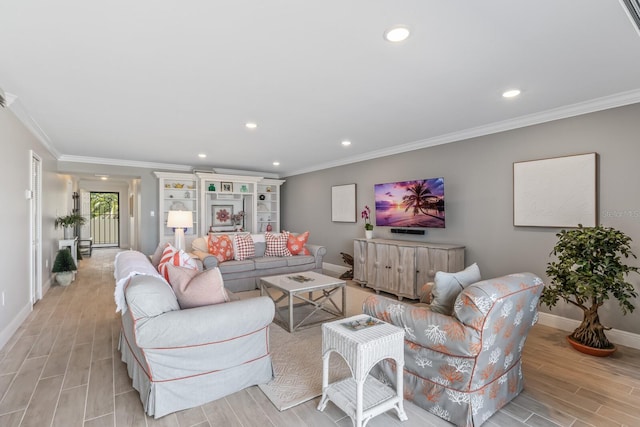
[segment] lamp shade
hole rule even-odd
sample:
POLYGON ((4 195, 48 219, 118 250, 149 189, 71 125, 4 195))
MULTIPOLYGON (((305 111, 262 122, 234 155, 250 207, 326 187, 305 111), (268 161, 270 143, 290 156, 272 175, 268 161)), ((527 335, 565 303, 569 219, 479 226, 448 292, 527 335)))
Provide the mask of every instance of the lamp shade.
POLYGON ((169 211, 167 219, 167 227, 172 228, 189 228, 193 227, 193 215, 192 211, 169 211))

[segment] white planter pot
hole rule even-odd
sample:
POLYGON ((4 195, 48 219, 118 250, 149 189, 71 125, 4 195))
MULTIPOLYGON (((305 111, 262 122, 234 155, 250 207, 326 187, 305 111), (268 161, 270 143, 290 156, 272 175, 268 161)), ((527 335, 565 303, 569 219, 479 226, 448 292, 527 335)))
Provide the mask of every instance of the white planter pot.
POLYGON ((70 272, 62 272, 56 273, 56 281, 59 285, 63 286, 67 286, 72 282, 74 273, 72 271, 70 272))
POLYGON ((365 228, 365 235, 366 239, 372 239, 373 237, 373 230, 366 230, 365 228))
POLYGON ((73 239, 74 237, 74 230, 72 226, 68 226, 63 228, 64 235, 64 239, 66 240, 73 239))

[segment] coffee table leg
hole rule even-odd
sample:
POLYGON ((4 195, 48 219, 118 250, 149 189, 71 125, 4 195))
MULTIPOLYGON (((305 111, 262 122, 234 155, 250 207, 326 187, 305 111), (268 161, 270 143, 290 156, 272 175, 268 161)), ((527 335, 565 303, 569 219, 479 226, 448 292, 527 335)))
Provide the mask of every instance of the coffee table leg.
POLYGON ((346 285, 344 286, 342 286, 342 316, 345 317, 346 317, 346 285))
POLYGON ((289 332, 292 333, 294 332, 294 328, 293 305, 293 296, 291 292, 288 293, 289 317, 289 332))

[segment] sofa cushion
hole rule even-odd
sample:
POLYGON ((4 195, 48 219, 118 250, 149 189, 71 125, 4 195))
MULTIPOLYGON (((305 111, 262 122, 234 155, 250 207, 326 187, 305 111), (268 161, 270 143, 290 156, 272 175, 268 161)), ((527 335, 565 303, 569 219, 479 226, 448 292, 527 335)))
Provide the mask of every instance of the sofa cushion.
POLYGON ((255 270, 255 265, 253 259, 247 260, 237 261, 233 260, 229 261, 219 264, 219 269, 222 274, 240 272, 249 272, 255 270))
POLYGON ((158 265, 158 270, 168 282, 169 278, 166 266, 169 264, 189 268, 197 271, 197 263, 192 257, 182 250, 178 250, 170 244, 167 244, 164 250, 160 261, 158 265))
POLYGON ((308 230, 305 232, 297 235, 293 233, 289 232, 289 235, 287 243, 287 247, 292 255, 311 255, 309 251, 305 246, 308 240, 310 234, 308 230))
POLYGON ((276 234, 269 232, 265 233, 266 246, 265 257, 277 257, 292 256, 291 252, 287 249, 287 244, 289 236, 289 232, 284 231, 280 234, 276 234))
POLYGON ((266 242, 264 241, 254 241, 255 258, 262 257, 265 255, 266 247, 266 242))
POLYGON ((479 269, 476 262, 462 271, 454 273, 449 273, 440 271, 436 272, 434 284, 432 291, 432 299, 430 307, 432 311, 447 315, 452 315, 455 301, 458 295, 467 287, 472 284, 480 281, 481 277, 479 269))
POLYGON ((208 240, 208 252, 218 259, 219 262, 223 262, 234 259, 233 244, 231 239, 227 234, 219 235, 210 234, 208 240))
POLYGON ((289 257, 283 258, 287 261, 287 266, 298 266, 308 264, 315 264, 315 257, 314 257, 310 255, 298 255, 296 256, 289 257))
POLYGON ((288 258, 280 257, 260 257, 262 258, 257 258, 253 260, 255 263, 255 269, 258 270, 269 269, 281 267, 286 267, 288 258))
POLYGON ((226 302, 230 300, 224 288, 223 281, 220 270, 216 268, 202 272, 168 264, 167 269, 169 277, 169 281, 175 293, 179 304, 182 309, 211 305, 226 302))
POLYGON ((234 246, 235 260, 241 261, 246 259, 255 258, 255 247, 254 242, 250 234, 236 234, 234 237, 234 246))

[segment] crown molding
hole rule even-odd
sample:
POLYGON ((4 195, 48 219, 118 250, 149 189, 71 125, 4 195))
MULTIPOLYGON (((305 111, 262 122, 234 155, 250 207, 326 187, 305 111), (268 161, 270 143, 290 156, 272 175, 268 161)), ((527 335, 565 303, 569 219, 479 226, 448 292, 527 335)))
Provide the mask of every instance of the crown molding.
POLYGON ((19 96, 6 92, 7 106, 19 120, 45 148, 45 149, 49 151, 54 158, 58 158, 60 154, 53 146, 50 139, 34 118, 29 114, 18 97, 19 96))
POLYGON ((96 164, 114 166, 120 166, 140 168, 169 170, 185 172, 191 172, 194 166, 185 165, 160 163, 128 160, 93 157, 69 155, 62 155, 58 157, 58 161, 64 162, 96 164))
POLYGON ((519 117, 472 128, 414 142, 387 148, 337 160, 290 172, 282 175, 293 176, 378 158, 468 139, 502 132, 591 113, 628 105, 640 102, 640 90, 633 90, 579 103, 569 105, 519 117))

